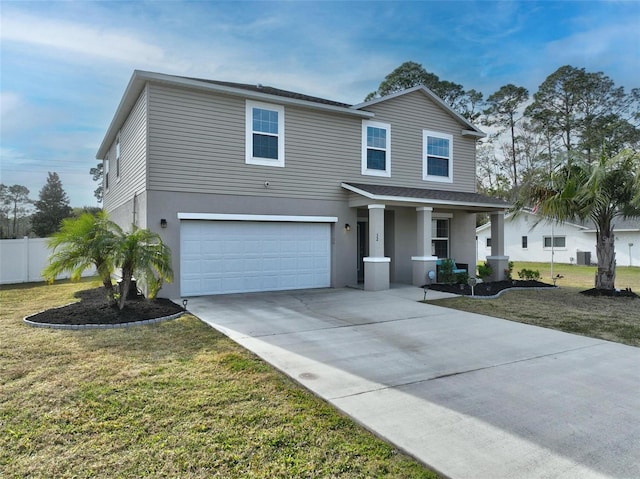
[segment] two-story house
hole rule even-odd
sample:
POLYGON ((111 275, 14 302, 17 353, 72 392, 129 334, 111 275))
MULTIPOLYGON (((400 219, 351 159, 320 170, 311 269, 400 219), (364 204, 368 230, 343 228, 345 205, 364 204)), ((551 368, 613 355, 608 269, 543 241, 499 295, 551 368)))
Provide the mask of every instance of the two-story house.
POLYGON ((416 87, 355 106, 260 85, 241 84, 135 71, 96 156, 104 161, 104 207, 112 219, 125 228, 132 224, 158 232, 173 252, 174 283, 164 286, 160 296, 170 297, 354 285, 362 281, 366 290, 388 289, 390 282, 426 284, 438 258, 452 258, 476 270, 475 215, 479 212, 491 212, 494 246, 490 258, 501 272, 506 261, 501 240, 506 203, 476 193, 475 145, 484 134, 445 104, 427 88, 416 87))

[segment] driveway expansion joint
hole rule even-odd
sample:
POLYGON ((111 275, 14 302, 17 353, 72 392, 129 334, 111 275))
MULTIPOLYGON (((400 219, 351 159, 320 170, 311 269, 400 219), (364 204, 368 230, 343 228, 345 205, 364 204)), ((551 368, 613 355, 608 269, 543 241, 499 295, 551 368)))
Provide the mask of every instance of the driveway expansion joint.
POLYGON ((554 352, 515 360, 483 367, 449 373, 444 374, 428 378, 392 385, 387 385, 362 391, 356 393, 333 397, 328 400, 334 400, 357 396, 392 389, 399 389, 436 380, 482 371, 520 363, 547 357, 555 356, 604 345, 608 342, 599 342, 593 344, 554 352))
POLYGON ((375 321, 361 323, 347 323, 348 319, 330 316, 328 315, 322 315, 326 318, 330 318, 339 321, 344 322, 347 324, 337 325, 330 325, 326 327, 307 329, 301 329, 293 331, 287 331, 250 335, 246 335, 242 337, 249 337, 258 338, 280 336, 284 336, 292 334, 296 334, 330 330, 335 329, 352 328, 397 322, 402 321, 413 320, 423 318, 430 318, 431 316, 422 315, 387 320, 375 321))

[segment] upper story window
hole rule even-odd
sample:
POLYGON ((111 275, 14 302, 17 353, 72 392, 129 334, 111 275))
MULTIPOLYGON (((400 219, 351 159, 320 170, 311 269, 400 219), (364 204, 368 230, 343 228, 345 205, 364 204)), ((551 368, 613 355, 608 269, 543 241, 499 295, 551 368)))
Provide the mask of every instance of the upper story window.
POLYGON ((452 136, 447 134, 423 130, 423 180, 429 181, 446 182, 453 182, 453 169, 452 136))
POLYGON ((284 167, 284 106, 269 104, 247 100, 246 105, 246 163, 257 165, 284 167))
POLYGON ((115 164, 116 172, 116 178, 120 178, 120 161, 121 153, 120 142, 120 138, 119 135, 116 141, 116 166, 115 164))
POLYGON ((362 130, 362 155, 361 174, 366 175, 391 177, 390 141, 390 125, 385 123, 369 121, 364 120, 362 130))

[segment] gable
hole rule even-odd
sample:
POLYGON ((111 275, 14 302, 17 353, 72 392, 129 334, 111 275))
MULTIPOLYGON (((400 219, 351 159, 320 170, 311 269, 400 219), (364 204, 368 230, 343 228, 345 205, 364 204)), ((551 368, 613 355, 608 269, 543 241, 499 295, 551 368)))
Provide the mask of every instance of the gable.
POLYGON ((425 132, 434 132, 446 135, 451 135, 453 156, 453 182, 447 184, 447 189, 470 192, 476 192, 476 165, 475 161, 476 137, 462 135, 462 126, 458 120, 446 112, 420 89, 414 89, 404 94, 389 98, 385 101, 371 102, 365 111, 374 112, 375 120, 391 124, 391 154, 393 159, 392 180, 403 179, 405 186, 441 189, 442 183, 423 180, 422 162, 425 132))
POLYGON ((437 116, 452 118, 460 128, 460 133, 464 136, 469 136, 477 138, 482 138, 487 135, 449 106, 441 99, 425 86, 420 85, 379 98, 353 106, 354 109, 361 109, 370 111, 377 105, 390 102, 394 102, 398 99, 407 96, 417 97, 416 93, 423 96, 440 112, 437 116))

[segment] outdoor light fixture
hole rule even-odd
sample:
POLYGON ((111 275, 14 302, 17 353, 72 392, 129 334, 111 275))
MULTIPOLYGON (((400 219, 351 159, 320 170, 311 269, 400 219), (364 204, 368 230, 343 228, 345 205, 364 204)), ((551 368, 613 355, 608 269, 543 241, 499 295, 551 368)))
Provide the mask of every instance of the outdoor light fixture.
POLYGON ((164 218, 163 217, 160 221, 160 225, 163 229, 167 227, 167 220, 164 218))
POLYGON ((183 305, 183 308, 186 312, 187 308, 188 299, 183 299, 182 301, 183 305))
POLYGON ((346 223, 348 224, 345 224, 345 229, 348 233, 351 229, 351 228, 350 224, 346 223))

